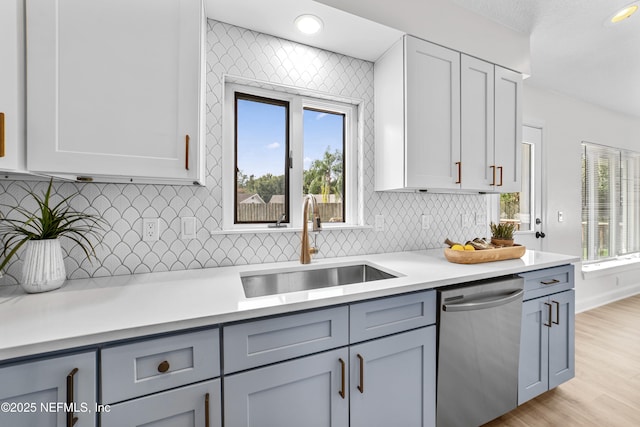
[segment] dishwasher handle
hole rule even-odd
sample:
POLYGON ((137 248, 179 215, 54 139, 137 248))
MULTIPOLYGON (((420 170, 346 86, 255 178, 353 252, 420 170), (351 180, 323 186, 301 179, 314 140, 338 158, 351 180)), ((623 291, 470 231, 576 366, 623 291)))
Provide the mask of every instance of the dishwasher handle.
POLYGON ((518 299, 523 295, 524 291, 522 289, 513 292, 505 296, 498 298, 485 301, 475 302, 457 303, 443 304, 443 311, 452 312, 478 310, 496 307, 509 303, 518 299))

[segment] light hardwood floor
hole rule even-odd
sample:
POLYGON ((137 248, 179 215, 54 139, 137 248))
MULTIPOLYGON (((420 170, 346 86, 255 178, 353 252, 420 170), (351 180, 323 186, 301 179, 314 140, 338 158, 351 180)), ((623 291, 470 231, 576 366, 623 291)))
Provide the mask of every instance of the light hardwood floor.
POLYGON ((574 379, 526 403, 515 410, 485 425, 484 427, 510 426, 517 427, 534 427, 551 426, 555 427, 586 426, 609 427, 629 427, 640 426, 640 294, 576 315, 576 342, 575 347, 576 375, 574 379))

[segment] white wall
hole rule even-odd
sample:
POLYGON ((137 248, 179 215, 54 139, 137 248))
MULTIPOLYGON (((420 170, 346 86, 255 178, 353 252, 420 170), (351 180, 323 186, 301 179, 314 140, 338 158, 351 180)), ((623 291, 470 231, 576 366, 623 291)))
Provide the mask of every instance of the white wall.
MULTIPOLYGON (((81 195, 75 199, 73 208, 101 215, 111 224, 92 264, 86 261, 80 249, 72 247, 67 239, 62 239, 68 278, 79 278, 295 260, 299 257, 300 233, 220 234, 211 235, 211 231, 220 232, 222 224, 222 76, 226 74, 300 88, 330 95, 362 100, 360 125, 362 132, 360 175, 362 215, 366 224, 373 225, 375 215, 385 216, 385 230, 380 232, 368 229, 334 231, 324 230, 318 238, 319 258, 442 247, 446 237, 456 240, 483 235, 487 225, 461 226, 462 213, 486 213, 486 196, 457 194, 374 193, 373 86, 373 63, 330 52, 209 19, 207 62, 207 187, 146 185, 54 183, 54 190, 64 197, 79 189, 81 195), (159 218, 161 234, 158 242, 142 242, 142 216, 159 218), (196 217, 198 228, 196 240, 180 239, 180 217, 196 217), (421 214, 432 215, 433 221, 429 230, 421 230, 421 214)), ((30 207, 27 190, 43 193, 47 183, 0 180, 0 204, 30 207)), ((8 266, 0 283, 12 285, 18 282, 22 263, 22 249, 8 266)))
MULTIPOLYGON (((586 141, 640 151, 640 118, 625 115, 608 110, 559 94, 533 87, 525 82, 524 89, 524 120, 540 123, 544 126, 544 139, 543 143, 547 200, 546 210, 547 220, 544 229, 546 236, 544 250, 581 256, 581 142, 586 141), (564 212, 564 223, 557 222, 557 211, 564 212)), ((576 272, 576 309, 582 311, 633 294, 640 293, 640 266, 632 271, 613 273, 597 278, 583 279, 579 265, 576 272)))
POLYGON ((530 52, 529 35, 520 33, 462 7, 449 0, 315 0, 317 1, 430 41, 526 74, 530 74, 530 52))

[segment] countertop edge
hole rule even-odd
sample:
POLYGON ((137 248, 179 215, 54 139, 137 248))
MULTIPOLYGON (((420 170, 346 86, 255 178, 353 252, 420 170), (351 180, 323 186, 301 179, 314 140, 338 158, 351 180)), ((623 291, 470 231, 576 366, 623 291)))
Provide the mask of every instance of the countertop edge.
MULTIPOLYGON (((10 364, 24 358, 29 358, 71 350, 93 347, 116 342, 156 335, 176 333, 196 328, 211 327, 222 324, 313 309, 426 290, 456 284, 566 265, 575 263, 580 261, 578 257, 541 252, 527 251, 544 258, 548 254, 556 258, 524 265, 507 261, 492 264, 486 271, 474 272, 475 268, 461 267, 459 271, 470 270, 470 274, 451 275, 431 281, 408 279, 394 287, 378 287, 356 292, 316 299, 287 302, 276 305, 234 310, 178 319, 167 316, 167 321, 142 324, 108 330, 97 330, 92 333, 70 333, 65 337, 52 338, 51 340, 42 339, 11 346, 0 346, 0 364, 10 364)), ((387 254, 375 254, 375 255, 329 259, 323 260, 322 264, 349 262, 343 260, 368 260, 393 270, 393 262, 386 263, 382 261, 387 254)), ((442 250, 408 252, 407 254, 422 253, 433 258, 429 260, 431 268, 448 268, 449 264, 441 264, 442 250)), ((265 267, 264 266, 239 266, 231 269, 239 271, 246 269, 257 270, 265 267)), ((270 264, 267 268, 281 268, 291 263, 270 264)), ((136 279, 124 278, 120 280, 111 279, 116 282, 136 279)), ((92 279, 99 284, 108 280, 92 279)), ((0 303, 7 302, 7 298, 0 298, 0 303)))

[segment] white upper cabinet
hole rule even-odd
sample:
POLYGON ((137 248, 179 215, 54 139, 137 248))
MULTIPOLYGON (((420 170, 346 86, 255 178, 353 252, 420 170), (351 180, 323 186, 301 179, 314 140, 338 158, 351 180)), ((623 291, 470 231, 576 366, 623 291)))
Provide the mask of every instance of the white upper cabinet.
POLYGON ((441 191, 458 190, 478 192, 503 192, 520 191, 521 75, 492 64, 410 36, 406 36, 375 63, 375 96, 376 190, 430 190, 441 191))
POLYGON ((25 150, 24 91, 24 21, 24 4, 22 0, 3 0, 0 4, 0 58, 1 63, 0 70, 0 171, 7 172, 24 172, 25 166, 25 150))
POLYGON ((27 7, 28 158, 27 165, 30 170, 55 175, 69 176, 76 179, 109 182, 142 182, 179 184, 204 183, 204 112, 204 64, 205 22, 203 0, 28 0, 27 7))
POLYGON ((437 188, 442 189, 459 189, 457 163, 460 157, 460 54, 437 45, 406 35, 402 40, 395 44, 374 66, 375 115, 376 191, 437 188))
POLYGON ((495 163, 499 166, 498 183, 500 192, 521 192, 522 114, 522 75, 495 65, 495 163))

